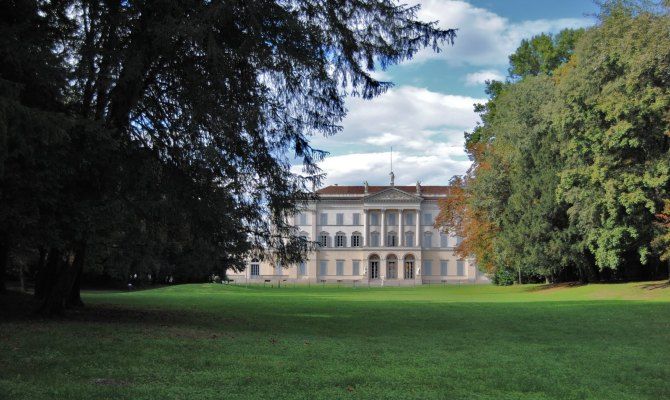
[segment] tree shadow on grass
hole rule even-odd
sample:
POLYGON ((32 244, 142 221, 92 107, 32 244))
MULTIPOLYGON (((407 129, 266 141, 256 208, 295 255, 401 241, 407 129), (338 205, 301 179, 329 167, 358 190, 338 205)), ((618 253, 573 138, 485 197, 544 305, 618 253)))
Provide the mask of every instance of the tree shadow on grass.
POLYGON ((528 292, 545 291, 555 289, 575 288, 576 287, 585 286, 586 284, 579 282, 565 282, 561 283, 544 284, 528 288, 528 292))
POLYGON ((662 282, 656 282, 639 285, 640 288, 647 290, 665 289, 670 288, 670 282, 666 281, 662 282))

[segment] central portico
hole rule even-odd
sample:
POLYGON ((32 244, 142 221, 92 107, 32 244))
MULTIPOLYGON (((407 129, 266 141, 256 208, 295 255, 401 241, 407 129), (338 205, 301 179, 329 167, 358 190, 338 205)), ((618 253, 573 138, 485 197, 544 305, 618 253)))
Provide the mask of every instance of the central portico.
POLYGON ((463 283, 488 282, 487 278, 477 270, 474 263, 456 256, 454 249, 460 238, 436 228, 434 224, 439 211, 438 201, 449 196, 449 186, 425 186, 418 183, 412 186, 373 186, 366 184, 359 186, 346 186, 332 185, 318 191, 319 199, 311 202, 295 218, 294 224, 298 227, 299 235, 318 244, 316 250, 310 253, 306 262, 286 268, 268 263, 252 260, 244 274, 230 277, 247 281, 330 282, 347 282, 376 285, 413 285, 425 283, 463 283))

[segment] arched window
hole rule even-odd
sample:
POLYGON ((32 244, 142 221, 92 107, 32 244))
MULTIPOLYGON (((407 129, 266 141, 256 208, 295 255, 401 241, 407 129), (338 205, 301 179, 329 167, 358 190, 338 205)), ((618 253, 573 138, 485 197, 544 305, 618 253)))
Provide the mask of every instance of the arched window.
POLYGON ((387 279, 397 279, 398 277, 397 264, 398 259, 395 255, 391 254, 386 257, 386 263, 387 271, 386 275, 387 279))
POLYGON ((395 247, 398 245, 397 240, 397 236, 395 232, 391 231, 392 232, 388 232, 387 237, 387 246, 390 247, 395 247))
POLYGON ((369 267, 368 271, 370 280, 371 279, 379 279, 380 275, 379 266, 380 260, 379 256, 375 255, 371 255, 369 259, 369 267))
POLYGON ((380 236, 379 232, 372 232, 370 233, 371 247, 379 247, 380 245, 380 236))
POLYGON ((410 254, 410 255, 405 256, 404 261, 404 279, 414 279, 415 273, 415 261, 414 256, 410 254))
POLYGON ((414 241, 415 236, 414 232, 410 232, 405 232, 405 246, 408 247, 413 247, 415 246, 414 241))
POLYGON ((326 232, 321 232, 319 236, 318 243, 319 246, 322 247, 328 247, 329 243, 329 234, 326 232))
POLYGON ((361 247, 362 245, 362 237, 361 233, 357 232, 354 232, 351 237, 351 247, 361 247))
POLYGON ((346 235, 342 232, 338 232, 335 237, 335 247, 346 247, 346 235))

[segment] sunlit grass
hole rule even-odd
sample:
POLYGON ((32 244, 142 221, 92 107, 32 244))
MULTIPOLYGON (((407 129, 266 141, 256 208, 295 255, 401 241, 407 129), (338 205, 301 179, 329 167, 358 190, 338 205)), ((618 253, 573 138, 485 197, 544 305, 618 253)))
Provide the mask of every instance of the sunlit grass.
POLYGON ((413 288, 287 287, 278 288, 211 285, 186 285, 134 292, 86 292, 86 310, 59 321, 14 317, 0 324, 0 399, 178 399, 293 398, 504 399, 655 399, 670 398, 670 289, 660 282, 566 287, 425 286, 413 288))

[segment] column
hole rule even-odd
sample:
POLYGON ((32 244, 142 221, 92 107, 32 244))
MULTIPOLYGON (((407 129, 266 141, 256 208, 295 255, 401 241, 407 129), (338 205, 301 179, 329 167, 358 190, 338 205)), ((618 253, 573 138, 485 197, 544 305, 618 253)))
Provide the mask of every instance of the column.
POLYGON ((368 217, 369 219, 369 213, 367 209, 363 210, 364 217, 363 238, 363 242, 361 245, 366 248, 369 244, 369 222, 368 217))
POLYGON ((403 216, 403 209, 399 209, 398 212, 398 220, 399 218, 398 227, 398 246, 401 247, 404 245, 404 240, 403 223, 404 225, 403 216))
POLYGON ((381 209, 381 230, 380 237, 381 235, 380 241, 381 247, 386 247, 386 233, 385 226, 386 222, 385 213, 386 209, 381 209))
POLYGON ((416 224, 415 230, 416 228, 415 236, 416 234, 415 241, 415 246, 419 246, 419 248, 421 244, 420 239, 421 239, 420 226, 420 219, 421 215, 420 213, 420 209, 417 209, 416 211, 415 226, 416 224))
MULTIPOLYGON (((307 270, 306 272, 309 280, 313 280, 315 282, 317 278, 318 262, 318 256, 319 252, 317 247, 314 251, 310 253, 310 256, 306 265, 307 270)), ((316 204, 313 210, 311 210, 311 239, 313 243, 318 239, 317 222, 318 214, 316 204)))

